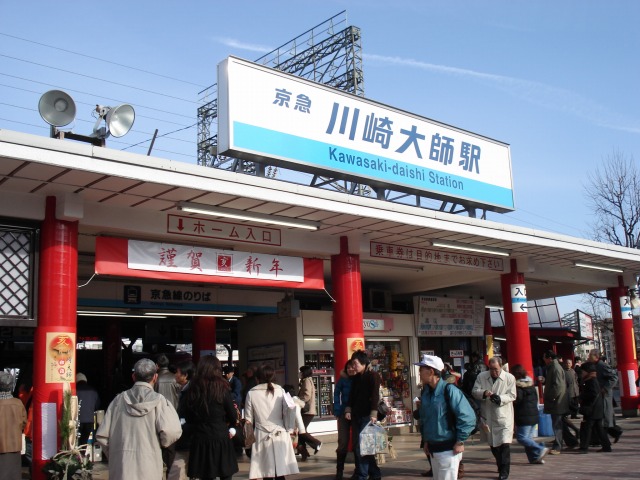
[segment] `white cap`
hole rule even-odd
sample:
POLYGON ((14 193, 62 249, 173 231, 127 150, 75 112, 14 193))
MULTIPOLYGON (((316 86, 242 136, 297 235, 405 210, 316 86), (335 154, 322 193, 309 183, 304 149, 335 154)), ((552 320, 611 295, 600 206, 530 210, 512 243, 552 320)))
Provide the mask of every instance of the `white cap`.
POLYGON ((437 356, 431 355, 423 354, 420 362, 413 364, 417 366, 421 366, 430 367, 439 371, 442 371, 444 368, 444 364, 441 358, 437 356))

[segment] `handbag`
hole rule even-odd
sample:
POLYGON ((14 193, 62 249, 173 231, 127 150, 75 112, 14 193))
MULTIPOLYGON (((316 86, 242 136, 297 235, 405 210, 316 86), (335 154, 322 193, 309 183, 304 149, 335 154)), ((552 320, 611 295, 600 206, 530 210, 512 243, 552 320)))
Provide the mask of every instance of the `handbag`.
POLYGON ((307 401, 301 409, 301 413, 304 414, 308 413, 310 410, 311 402, 309 401, 307 401))
POLYGON ((381 454, 387 453, 388 447, 388 436, 386 430, 380 425, 369 422, 360 433, 359 437, 360 447, 360 452, 361 456, 381 454))
POLYGON ((255 439, 254 430, 252 424, 244 419, 243 429, 244 439, 244 448, 250 448, 255 443, 255 439))

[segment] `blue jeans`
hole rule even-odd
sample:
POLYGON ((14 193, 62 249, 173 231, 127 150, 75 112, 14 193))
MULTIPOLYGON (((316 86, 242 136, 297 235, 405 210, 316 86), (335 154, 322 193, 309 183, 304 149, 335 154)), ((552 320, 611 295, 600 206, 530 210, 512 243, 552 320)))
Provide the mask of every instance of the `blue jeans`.
POLYGON ((364 418, 357 418, 352 420, 352 440, 356 466, 357 466, 358 480, 367 480, 368 478, 377 479, 382 477, 380 469, 377 464, 375 455, 360 455, 360 444, 359 439, 360 433, 370 421, 369 416, 364 418))
POLYGON ((535 442, 533 439, 533 432, 535 428, 535 425, 516 426, 516 438, 519 443, 524 446, 529 463, 536 461, 540 456, 545 448, 543 444, 535 442))

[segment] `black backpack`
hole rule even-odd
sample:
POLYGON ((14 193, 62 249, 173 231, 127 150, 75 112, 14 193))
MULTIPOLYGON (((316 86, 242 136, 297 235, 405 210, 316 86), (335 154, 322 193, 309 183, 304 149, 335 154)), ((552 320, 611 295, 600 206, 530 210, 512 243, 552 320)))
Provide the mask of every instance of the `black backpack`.
POLYGON ((450 404, 450 395, 449 388, 457 388, 463 395, 471 407, 475 415, 475 426, 470 435, 477 433, 481 428, 482 420, 481 410, 474 398, 462 389, 453 384, 447 384, 445 387, 445 398, 447 406, 447 412, 449 427, 455 431, 456 419, 450 404))

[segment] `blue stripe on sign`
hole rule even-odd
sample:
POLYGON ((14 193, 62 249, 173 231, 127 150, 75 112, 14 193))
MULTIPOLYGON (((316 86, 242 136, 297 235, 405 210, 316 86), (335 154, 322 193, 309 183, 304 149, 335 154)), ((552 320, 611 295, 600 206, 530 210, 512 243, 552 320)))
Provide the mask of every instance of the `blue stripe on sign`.
POLYGON ((526 297, 512 297, 512 303, 526 303, 527 301, 526 297))
MULTIPOLYGON (((280 132, 238 122, 234 122, 234 143, 233 148, 251 151, 276 158, 287 159, 309 166, 313 166, 397 185, 459 197, 509 209, 514 209, 512 190, 463 177, 442 172, 417 165, 366 153, 280 132)), ((432 161, 424 160, 426 164, 432 161)))

